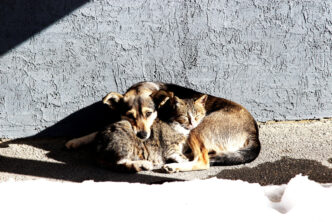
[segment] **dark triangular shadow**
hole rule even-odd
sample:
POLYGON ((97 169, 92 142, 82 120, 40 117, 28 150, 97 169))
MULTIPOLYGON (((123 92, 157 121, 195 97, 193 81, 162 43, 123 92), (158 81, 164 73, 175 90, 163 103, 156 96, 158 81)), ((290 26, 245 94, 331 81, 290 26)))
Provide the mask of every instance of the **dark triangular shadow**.
POLYGON ((106 105, 101 102, 97 102, 93 104, 75 112, 57 123, 49 127, 33 136, 33 137, 37 138, 54 137, 64 137, 68 138, 79 137, 90 133, 98 130, 104 127, 112 122, 118 121, 120 118, 118 113, 113 111, 106 105))
POLYGON ((0 56, 4 55, 8 51, 36 34, 83 5, 89 1, 87 0, 36 0, 32 1, 20 0, 0 0, 0 56))

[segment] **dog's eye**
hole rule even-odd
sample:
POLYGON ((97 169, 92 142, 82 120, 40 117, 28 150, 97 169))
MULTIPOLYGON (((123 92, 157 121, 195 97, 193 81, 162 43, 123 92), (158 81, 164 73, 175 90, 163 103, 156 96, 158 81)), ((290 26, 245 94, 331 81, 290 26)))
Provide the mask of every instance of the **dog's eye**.
POLYGON ((177 116, 177 121, 182 124, 185 123, 189 122, 189 121, 188 117, 184 116, 179 116, 178 118, 177 116))
POLYGON ((148 117, 153 113, 149 111, 147 112, 146 113, 146 117, 148 117))
POLYGON ((126 116, 131 119, 135 119, 133 114, 131 113, 127 113, 126 116))

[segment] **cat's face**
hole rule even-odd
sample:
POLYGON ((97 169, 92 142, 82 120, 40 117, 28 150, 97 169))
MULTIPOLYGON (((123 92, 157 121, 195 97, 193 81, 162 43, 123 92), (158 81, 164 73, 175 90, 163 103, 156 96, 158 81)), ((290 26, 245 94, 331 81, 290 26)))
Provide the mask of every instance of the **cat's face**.
POLYGON ((195 100, 193 99, 179 99, 178 97, 174 97, 173 102, 173 107, 174 111, 172 119, 173 122, 178 122, 181 126, 187 130, 191 130, 193 129, 202 121, 206 114, 205 103, 207 99, 207 95, 204 95, 199 98, 195 100))

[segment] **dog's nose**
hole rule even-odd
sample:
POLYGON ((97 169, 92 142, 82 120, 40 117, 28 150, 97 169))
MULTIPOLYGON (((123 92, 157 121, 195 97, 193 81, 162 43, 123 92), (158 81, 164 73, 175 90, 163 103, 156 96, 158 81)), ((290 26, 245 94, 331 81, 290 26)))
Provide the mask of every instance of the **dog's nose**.
POLYGON ((146 139, 148 134, 147 133, 146 131, 141 131, 137 133, 137 136, 141 139, 146 139))

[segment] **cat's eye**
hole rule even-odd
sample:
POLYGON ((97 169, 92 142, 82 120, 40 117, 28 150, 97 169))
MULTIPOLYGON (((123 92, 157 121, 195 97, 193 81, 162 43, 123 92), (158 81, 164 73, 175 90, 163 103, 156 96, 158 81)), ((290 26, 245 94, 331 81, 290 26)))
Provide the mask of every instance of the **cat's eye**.
POLYGON ((145 114, 147 118, 150 116, 151 116, 152 112, 148 111, 149 112, 145 112, 147 113, 145 114))

